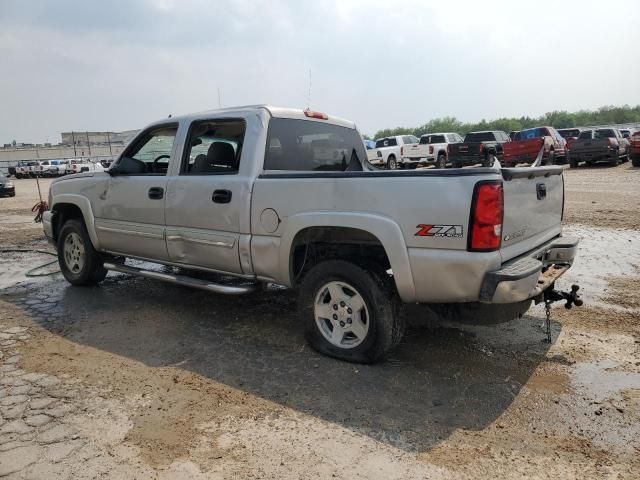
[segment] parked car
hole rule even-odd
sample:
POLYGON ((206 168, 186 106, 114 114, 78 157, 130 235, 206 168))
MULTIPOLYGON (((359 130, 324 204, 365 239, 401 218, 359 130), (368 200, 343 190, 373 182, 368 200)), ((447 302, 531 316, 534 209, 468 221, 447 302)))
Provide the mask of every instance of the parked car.
POLYGON ((603 128, 601 129, 591 129, 581 132, 577 140, 572 143, 571 151, 570 164, 571 168, 576 168, 583 161, 590 165, 596 162, 605 161, 614 166, 618 165, 621 159, 628 160, 630 151, 628 140, 624 139, 616 128, 603 128))
POLYGON ((396 172, 375 170, 368 164, 362 138, 352 122, 317 112, 262 106, 204 112, 161 120, 143 129, 126 148, 108 172, 91 171, 53 180, 49 190, 50 211, 43 213, 44 234, 57 246, 61 272, 72 285, 99 284, 111 270, 226 294, 249 293, 268 281, 298 290, 301 323, 310 344, 321 353, 358 363, 377 361, 400 342, 405 328, 399 302, 445 304, 460 309, 486 307, 496 315, 514 318, 536 301, 554 297, 553 284, 571 267, 579 241, 562 236, 563 168, 550 166, 519 169, 463 171, 433 169, 396 172), (338 155, 316 156, 310 142, 327 138, 338 155), (158 265, 129 265, 126 258, 139 258, 158 265), (177 274, 160 266, 179 266, 185 273, 177 274), (189 136, 173 145, 179 131, 189 136), (235 284, 224 283, 230 275, 238 280, 235 284))
POLYGON ((422 135, 420 138, 419 143, 415 144, 405 145, 402 152, 403 157, 402 160, 404 165, 435 164, 437 168, 445 168, 448 161, 448 146, 453 143, 461 143, 463 140, 459 134, 448 132, 446 133, 433 133, 422 135))
POLYGON ((67 160, 55 160, 42 161, 38 169, 39 176, 44 177, 54 177, 62 175, 66 173, 67 160))
POLYGON ((633 167, 640 167, 640 129, 632 134, 630 141, 630 154, 633 167))
POLYGON ((104 171, 104 168, 99 162, 95 163, 85 159, 69 159, 65 169, 65 173, 68 174, 97 171, 104 171))
POLYGON ((30 178, 34 178, 38 176, 39 168, 42 162, 40 161, 32 161, 34 162, 29 162, 27 168, 27 174, 30 178))
POLYGON ((15 172, 14 174, 17 179, 20 179, 28 177, 28 166, 29 162, 27 161, 19 161, 15 167, 15 172))
POLYGON ((3 175, 0 175, 0 197, 6 196, 13 197, 16 195, 15 186, 14 182, 7 176, 3 175))
POLYGON ((403 167, 402 152, 405 145, 417 144, 419 140, 418 138, 412 135, 400 135, 396 136, 393 136, 376 139, 375 152, 376 157, 370 162, 375 165, 381 165, 390 170, 394 170, 403 167))
POLYGON ((543 164, 565 163, 566 153, 566 140, 552 127, 536 127, 523 130, 516 133, 513 140, 509 143, 504 145, 503 152, 503 164, 507 166, 514 166, 521 163, 533 163, 543 148, 543 164))
POLYGON ((576 128, 571 128, 559 129, 557 130, 560 135, 564 138, 567 143, 567 148, 570 152, 572 142, 576 140, 582 131, 587 129, 583 127, 574 127, 576 128))
POLYGON ((632 132, 630 129, 619 129, 619 131, 622 137, 628 139, 630 139, 632 132))
POLYGON ((503 131, 483 131, 471 132, 466 135, 463 142, 449 145, 449 159, 455 169, 467 165, 474 165, 480 163, 484 166, 491 166, 494 156, 501 160, 503 153, 503 146, 510 142, 509 136, 503 131))

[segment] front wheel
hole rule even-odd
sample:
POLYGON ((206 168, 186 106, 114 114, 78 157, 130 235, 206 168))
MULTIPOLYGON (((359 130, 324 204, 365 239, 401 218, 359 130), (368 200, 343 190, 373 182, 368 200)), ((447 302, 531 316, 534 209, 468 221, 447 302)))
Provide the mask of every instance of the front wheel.
POLYGON ((64 223, 59 235, 58 242, 58 259, 61 271, 66 280, 73 285, 80 286, 94 285, 102 281, 107 276, 107 271, 104 267, 102 259, 93 246, 85 226, 83 222, 75 219, 71 219, 64 223))
POLYGON ((380 268, 373 266, 366 269, 344 260, 328 260, 314 266, 304 278, 300 286, 299 303, 301 318, 304 324, 305 336, 312 348, 326 355, 343 360, 360 363, 373 363, 380 360, 394 347, 399 343, 404 332, 404 321, 398 316, 397 297, 390 277, 380 268))

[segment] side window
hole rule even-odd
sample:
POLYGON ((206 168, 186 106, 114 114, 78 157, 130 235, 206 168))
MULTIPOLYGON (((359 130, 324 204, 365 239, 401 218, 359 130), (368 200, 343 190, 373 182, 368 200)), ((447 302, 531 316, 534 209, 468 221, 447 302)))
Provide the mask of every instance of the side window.
POLYGON ((131 175, 166 175, 168 168, 178 127, 177 123, 147 131, 134 142, 122 155, 116 166, 116 170, 118 174, 131 175))
POLYGON ((353 171, 362 170, 362 163, 367 159, 364 147, 357 130, 328 123, 315 121, 277 118, 272 118, 269 123, 264 165, 264 170, 311 171, 353 171))
POLYGON ((393 147, 397 146, 397 139, 396 137, 392 137, 388 139, 388 146, 393 147))
POLYGON ((195 121, 191 124, 181 167, 180 174, 186 175, 234 174, 238 172, 241 153, 246 128, 244 120, 236 119, 222 119, 218 120, 195 121))

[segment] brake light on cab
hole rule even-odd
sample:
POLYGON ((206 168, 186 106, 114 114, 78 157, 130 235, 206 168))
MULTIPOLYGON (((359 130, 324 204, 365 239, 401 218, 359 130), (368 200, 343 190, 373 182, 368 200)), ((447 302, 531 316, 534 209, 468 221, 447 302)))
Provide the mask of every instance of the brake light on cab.
POLYGON ((498 250, 501 246, 502 228, 504 209, 504 199, 503 186, 501 181, 483 181, 477 183, 474 188, 469 226, 468 251, 481 251, 485 252, 498 250))
POLYGON ((320 112, 313 111, 309 109, 305 109, 303 114, 307 117, 317 119, 328 120, 328 115, 324 113, 320 112))

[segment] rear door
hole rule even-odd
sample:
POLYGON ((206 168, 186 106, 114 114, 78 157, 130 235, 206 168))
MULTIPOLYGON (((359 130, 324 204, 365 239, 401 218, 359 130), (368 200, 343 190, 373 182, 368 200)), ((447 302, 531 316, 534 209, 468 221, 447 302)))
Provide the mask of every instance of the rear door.
POLYGON ((564 193, 562 167, 520 167, 522 168, 503 168, 504 210, 504 216, 502 228, 502 247, 501 252, 504 262, 524 253, 534 248, 541 243, 560 234, 564 193))
MULTIPOLYGON (((178 175, 170 178, 166 203, 166 238, 169 257, 172 262, 232 273, 243 273, 239 256, 239 245, 241 241, 241 224, 245 223, 245 238, 249 238, 249 222, 251 190, 251 177, 246 168, 243 174, 241 158, 246 128, 245 119, 220 118, 216 119, 195 121, 190 125, 178 175)), ((321 157, 329 155, 325 144, 317 139, 310 147, 321 157)))

